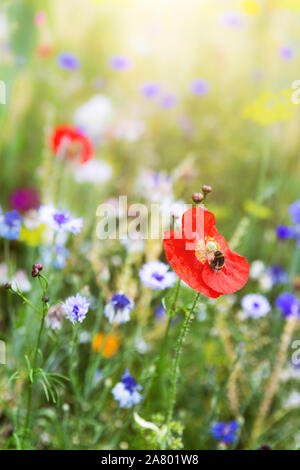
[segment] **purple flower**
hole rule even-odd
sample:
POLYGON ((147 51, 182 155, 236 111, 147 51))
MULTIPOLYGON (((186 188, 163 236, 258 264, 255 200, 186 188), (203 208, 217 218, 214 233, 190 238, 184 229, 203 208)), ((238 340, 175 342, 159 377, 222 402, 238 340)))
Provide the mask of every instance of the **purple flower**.
POLYGON ((190 87, 190 89, 193 94, 201 96, 205 96, 209 91, 210 87, 209 82, 203 79, 195 79, 191 82, 190 87))
POLYGON ((112 69, 118 71, 124 71, 128 70, 132 68, 133 64, 132 60, 128 57, 124 55, 113 55, 109 60, 109 64, 112 69))
POLYGON ((220 17, 220 23, 225 26, 235 28, 242 26, 243 23, 241 15, 237 14, 239 13, 233 12, 228 11, 223 13, 222 13, 220 17))
POLYGON ((276 307, 280 309, 281 310, 283 315, 287 317, 291 315, 300 315, 300 306, 298 298, 296 296, 289 292, 285 292, 280 295, 277 298, 275 303, 276 307))
POLYGON ((241 304, 243 309, 249 317, 252 317, 256 319, 264 316, 267 315, 271 308, 270 304, 267 298, 260 294, 248 294, 242 298, 241 304))
POLYGON ((54 267, 58 269, 63 269, 64 268, 66 264, 66 260, 69 258, 70 254, 69 250, 62 244, 55 244, 54 248, 50 247, 46 247, 42 250, 43 262, 46 266, 50 266, 53 261, 53 263, 54 267))
POLYGON ((211 430, 211 434, 212 433, 214 438, 219 440, 223 443, 225 444, 229 444, 236 441, 237 439, 236 432, 238 431, 239 427, 238 423, 235 421, 231 421, 227 423, 223 422, 219 422, 214 425, 211 430))
POLYGON ((150 261, 142 266, 139 272, 142 284, 155 290, 162 290, 173 286, 176 280, 176 276, 174 272, 169 272, 169 266, 162 262, 158 261, 150 261))
POLYGON ((285 60, 291 60, 293 59, 295 55, 294 50, 289 46, 285 45, 279 47, 278 53, 281 58, 285 60))
POLYGON ((300 199, 296 201, 289 206, 289 210, 290 216, 292 220, 295 225, 300 225, 300 199))
POLYGON ((0 214, 0 236, 7 239, 12 240, 16 240, 19 238, 21 227, 21 223, 23 219, 18 213, 15 209, 4 214, 0 214))
POLYGON ((42 205, 39 210, 39 219, 41 223, 43 223, 54 230, 58 232, 68 231, 74 234, 78 234, 81 230, 84 221, 80 218, 75 218, 67 211, 60 211, 52 205, 42 205))
POLYGON ((29 188, 20 188, 16 190, 12 193, 10 197, 10 201, 12 208, 17 210, 21 212, 25 212, 34 209, 38 209, 40 205, 40 198, 38 193, 36 189, 28 187, 29 188))
POLYGON ((136 383, 135 379, 131 376, 128 369, 127 369, 121 379, 121 381, 116 384, 112 391, 115 400, 119 401, 120 407, 123 408, 130 408, 134 405, 139 403, 143 397, 137 392, 143 388, 136 383))
POLYGON ((277 238, 281 241, 283 241, 290 238, 294 236, 294 233, 293 228, 285 225, 279 225, 278 227, 277 225, 276 232, 277 238))
POLYGON ((75 70, 79 68, 80 68, 80 62, 77 56, 74 54, 70 52, 62 52, 57 56, 56 61, 58 66, 63 69, 70 70, 75 70))
POLYGON ((176 106, 178 102, 178 99, 176 95, 174 94, 168 93, 170 94, 167 94, 162 97, 161 104, 162 108, 167 109, 168 109, 172 108, 176 106))
POLYGON ((81 296, 78 292, 77 294, 78 295, 67 298, 63 305, 66 314, 66 318, 68 318, 73 324, 77 322, 82 323, 82 322, 85 318, 89 308, 89 303, 86 297, 81 296))
POLYGON ((280 265, 276 265, 276 264, 267 268, 267 273, 271 278, 272 285, 274 285, 282 283, 286 283, 288 279, 287 273, 285 271, 280 265))
POLYGON ((158 83, 154 82, 146 82, 142 84, 141 89, 141 95, 148 99, 153 99, 157 97, 160 93, 160 86, 158 83))
POLYGON ((110 301, 106 305, 104 309, 104 314, 108 319, 110 323, 120 323, 118 324, 124 323, 130 320, 130 315, 131 311, 134 307, 134 302, 124 294, 121 292, 117 292, 119 293, 114 294, 110 301))

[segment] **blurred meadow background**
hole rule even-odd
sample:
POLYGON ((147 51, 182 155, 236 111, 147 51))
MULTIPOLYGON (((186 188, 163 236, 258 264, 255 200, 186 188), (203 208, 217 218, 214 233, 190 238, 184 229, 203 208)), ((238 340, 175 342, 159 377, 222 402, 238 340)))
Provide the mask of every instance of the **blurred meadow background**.
MULTIPOLYGON (((1 0, 0 5, 0 79, 5 85, 5 103, 0 104, 0 208, 0 284, 12 283, 0 291, 0 338, 6 345, 6 364, 0 364, 0 445, 2 449, 160 449, 257 449, 264 445, 274 449, 295 449, 299 447, 300 368, 292 362, 293 341, 300 339, 299 326, 290 310, 291 303, 299 309, 300 271, 299 265, 300 213, 299 106, 293 103, 293 81, 300 79, 300 0, 53 0, 1 0), (153 260, 167 263, 161 240, 99 240, 96 233, 98 205, 108 202, 116 205, 120 195, 126 195, 129 203, 163 202, 162 221, 166 212, 180 221, 182 205, 191 202, 192 193, 200 192, 203 184, 213 187, 204 205, 215 214, 217 228, 250 265, 250 279, 241 291, 215 299, 205 299, 197 306, 180 358, 176 403, 170 420, 171 368, 185 313, 195 294, 188 286, 165 288, 152 288, 141 278, 140 267, 153 260), (52 205, 84 220, 80 233, 56 236, 39 216, 39 205, 52 205), (89 309, 82 324, 73 325, 56 305, 79 293, 89 301, 89 309), (106 307, 115 294, 121 292, 130 300, 130 321, 110 324, 106 307), (71 140, 70 128, 81 135, 60 155, 57 145, 57 132, 66 132, 71 140), (22 218, 17 236, 7 235, 7 214, 16 209, 22 218), (139 393, 128 406, 119 406, 115 386, 124 383, 129 393, 139 393), (46 279, 30 277, 33 263, 42 263, 46 279), (253 293, 263 313, 256 316, 250 306, 253 293), (40 309, 47 319, 37 348, 40 325, 40 309), (284 292, 293 296, 287 301, 277 301, 284 292), (83 161, 81 149, 85 148, 89 156, 83 161), (131 378, 122 379, 127 368, 131 378)), ((119 214, 119 225, 128 214, 119 214)))

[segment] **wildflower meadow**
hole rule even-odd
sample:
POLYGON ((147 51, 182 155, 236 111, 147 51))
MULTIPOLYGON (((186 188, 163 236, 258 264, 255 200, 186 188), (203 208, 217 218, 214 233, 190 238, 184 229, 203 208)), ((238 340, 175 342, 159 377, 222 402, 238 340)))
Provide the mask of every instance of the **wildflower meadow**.
POLYGON ((164 459, 190 451, 215 450, 300 450, 300 105, 300 0, 13 0, 1 0, 0 9, 0 450, 95 450, 100 452, 155 451, 161 464, 181 463, 164 459))

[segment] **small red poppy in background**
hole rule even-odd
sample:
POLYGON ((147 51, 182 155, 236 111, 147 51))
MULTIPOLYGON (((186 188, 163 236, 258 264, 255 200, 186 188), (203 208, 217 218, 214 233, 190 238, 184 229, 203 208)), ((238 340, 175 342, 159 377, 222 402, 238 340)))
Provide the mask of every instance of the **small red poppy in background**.
POLYGON ((81 164, 91 160, 94 156, 94 149, 92 144, 88 138, 81 132, 74 127, 61 125, 56 127, 53 131, 51 138, 51 147, 54 153, 64 158, 65 157, 70 160, 79 160, 81 164))
POLYGON ((249 276, 249 265, 246 259, 235 252, 231 251, 224 237, 220 235, 215 227, 215 218, 213 214, 202 207, 193 207, 184 213, 182 219, 182 233, 171 231, 164 233, 164 248, 168 261, 178 276, 182 280, 192 288, 197 291, 211 298, 216 298, 223 294, 227 294, 235 292, 243 287, 247 281, 249 276))

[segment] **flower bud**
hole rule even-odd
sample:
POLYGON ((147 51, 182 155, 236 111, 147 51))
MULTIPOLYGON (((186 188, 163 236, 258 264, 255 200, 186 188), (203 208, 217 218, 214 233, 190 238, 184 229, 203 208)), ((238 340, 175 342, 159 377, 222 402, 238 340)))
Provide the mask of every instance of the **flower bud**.
POLYGON ((33 268, 32 271, 32 277, 37 277, 39 274, 39 270, 35 268, 33 268))
POLYGON ((48 298, 50 297, 46 296, 42 299, 45 303, 48 303, 50 299, 48 298))
POLYGON ((38 269, 36 270, 41 271, 43 269, 43 265, 39 263, 35 263, 34 265, 33 263, 33 269, 38 269))
POLYGON ((34 263, 36 264, 33 264, 32 269, 32 277, 36 277, 40 274, 39 273, 43 268, 42 264, 38 263, 34 263))
POLYGON ((201 203, 204 199, 204 197, 202 193, 194 193, 192 196, 192 200, 196 203, 201 203))
POLYGON ((205 195, 211 192, 212 192, 212 187, 208 185, 203 185, 202 187, 202 191, 203 191, 205 195))

